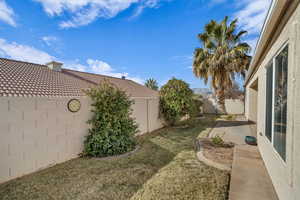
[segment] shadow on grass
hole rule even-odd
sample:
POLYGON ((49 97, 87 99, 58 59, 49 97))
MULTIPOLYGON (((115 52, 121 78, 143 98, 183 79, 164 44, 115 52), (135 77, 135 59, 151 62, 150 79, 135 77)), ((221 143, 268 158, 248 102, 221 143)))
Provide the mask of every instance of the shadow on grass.
POLYGON ((216 126, 217 127, 232 127, 237 126, 252 125, 256 123, 249 121, 233 121, 219 120, 216 126))
POLYGON ((120 199, 129 199, 150 179, 162 168, 167 165, 180 153, 194 150, 194 139, 209 125, 199 121, 191 128, 179 129, 181 128, 165 128, 155 132, 138 137, 138 142, 141 147, 138 151, 128 157, 106 160, 101 160, 85 158, 78 158, 55 166, 0 185, 0 199, 77 199, 81 200, 85 199, 105 199, 109 200, 120 199))

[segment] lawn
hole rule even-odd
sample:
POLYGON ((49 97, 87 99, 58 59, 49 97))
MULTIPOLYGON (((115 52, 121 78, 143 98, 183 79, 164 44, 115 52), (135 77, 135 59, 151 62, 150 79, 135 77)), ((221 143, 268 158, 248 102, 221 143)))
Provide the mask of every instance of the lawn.
POLYGON ((226 199, 229 179, 229 173, 206 166, 197 160, 194 150, 194 144, 195 138, 205 136, 214 122, 213 118, 208 118, 197 121, 194 126, 187 128, 165 128, 143 136, 138 137, 140 149, 133 154, 127 157, 108 159, 104 160, 85 158, 80 158, 72 160, 4 184, 0 185, 0 199, 70 199, 85 200, 92 199, 123 200, 130 199, 134 200, 181 199, 194 200, 192 199, 209 200, 221 200, 226 199))

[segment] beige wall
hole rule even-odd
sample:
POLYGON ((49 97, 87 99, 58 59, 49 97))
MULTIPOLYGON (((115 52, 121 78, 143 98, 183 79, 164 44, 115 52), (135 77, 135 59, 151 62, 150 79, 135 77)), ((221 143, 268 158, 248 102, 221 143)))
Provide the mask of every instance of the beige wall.
POLYGON ((254 122, 257 122, 257 116, 258 98, 258 92, 250 87, 247 87, 246 94, 246 98, 247 106, 245 108, 245 114, 247 119, 254 122))
POLYGON ((139 134, 150 132, 163 127, 162 121, 159 118, 159 99, 157 98, 146 98, 148 99, 142 98, 134 98, 135 103, 133 106, 133 116, 136 120, 139 126, 139 130, 140 130, 139 134))
MULTIPOLYGON (((238 99, 226 99, 225 102, 225 106, 227 114, 244 114, 244 102, 238 99)), ((203 105, 202 107, 203 113, 210 114, 218 114, 219 112, 217 103, 215 99, 210 97, 208 98, 204 98, 203 101, 203 105)))
MULTIPOLYGON (((280 35, 278 39, 271 48, 264 59, 258 70, 247 85, 246 89, 247 97, 251 90, 250 85, 258 78, 258 86, 257 131, 263 135, 261 137, 258 133, 258 145, 264 161, 278 195, 281 200, 296 200, 300 199, 300 136, 299 132, 300 128, 300 53, 300 8, 299 6, 280 35), (286 162, 283 161, 273 147, 269 140, 265 136, 265 132, 266 84, 266 72, 265 67, 268 63, 283 46, 283 45, 287 43, 289 44, 288 89, 288 97, 287 120, 288 124, 287 129, 287 158, 286 162)), ((246 97, 246 116, 249 118, 249 115, 251 107, 251 99, 246 97)))
POLYGON ((226 99, 225 102, 226 112, 229 114, 244 114, 244 102, 242 100, 236 99, 226 99))
POLYGON ((202 107, 203 113, 210 114, 215 114, 219 111, 217 111, 217 107, 216 102, 214 98, 203 98, 203 103, 202 107))
MULTIPOLYGON (((54 98, 34 97, 30 98, 14 97, 0 97, 0 183, 50 166, 59 163, 69 160, 76 157, 82 152, 84 137, 87 133, 88 127, 86 123, 90 116, 90 103, 87 97, 83 97, 79 98, 82 106, 79 112, 75 113, 68 111, 67 104, 71 98, 54 98)), ((134 99, 136 103, 133 107, 133 116, 139 125, 140 134, 155 130, 162 127, 162 124, 158 118, 158 99, 134 99)))

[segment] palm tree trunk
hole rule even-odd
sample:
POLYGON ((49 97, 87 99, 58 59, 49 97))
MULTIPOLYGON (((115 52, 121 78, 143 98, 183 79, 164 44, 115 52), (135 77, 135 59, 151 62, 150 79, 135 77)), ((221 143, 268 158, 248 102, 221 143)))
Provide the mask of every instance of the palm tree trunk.
POLYGON ((219 107, 220 113, 221 114, 226 114, 225 99, 225 90, 224 88, 220 88, 219 90, 218 88, 217 95, 217 102, 219 107))

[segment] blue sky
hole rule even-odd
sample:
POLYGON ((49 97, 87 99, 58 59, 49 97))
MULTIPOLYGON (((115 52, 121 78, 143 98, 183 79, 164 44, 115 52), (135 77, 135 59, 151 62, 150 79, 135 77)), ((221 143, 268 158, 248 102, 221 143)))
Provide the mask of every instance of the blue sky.
POLYGON ((201 46, 196 36, 203 30, 204 25, 212 19, 221 20, 226 16, 239 19, 240 28, 249 31, 248 35, 244 38, 250 45, 254 47, 271 0, 75 0, 0 0, 0 57, 4 57, 31 62, 44 64, 49 61, 56 60, 64 63, 64 67, 84 71, 119 77, 124 75, 128 78, 141 83, 151 77, 155 78, 160 84, 164 84, 169 79, 173 77, 183 79, 193 87, 208 87, 201 80, 194 78, 191 67, 194 48, 201 46))

